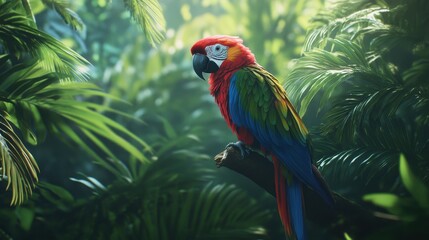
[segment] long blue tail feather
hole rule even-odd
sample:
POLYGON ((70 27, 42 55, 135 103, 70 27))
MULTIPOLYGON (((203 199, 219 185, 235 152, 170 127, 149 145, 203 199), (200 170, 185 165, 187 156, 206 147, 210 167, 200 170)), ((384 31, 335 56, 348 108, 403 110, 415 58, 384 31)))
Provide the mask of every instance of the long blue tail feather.
POLYGON ((293 176, 292 181, 289 181, 286 185, 286 192, 288 205, 290 216, 292 227, 295 234, 297 240, 305 240, 304 222, 303 201, 302 184, 293 176))

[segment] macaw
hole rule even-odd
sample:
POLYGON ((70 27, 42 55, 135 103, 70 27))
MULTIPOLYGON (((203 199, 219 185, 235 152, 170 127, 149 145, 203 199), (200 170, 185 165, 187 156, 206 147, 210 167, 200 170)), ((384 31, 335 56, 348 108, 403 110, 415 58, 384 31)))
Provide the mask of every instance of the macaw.
POLYGON ((193 68, 197 75, 204 80, 203 72, 210 73, 209 82, 209 89, 219 107, 220 111, 226 122, 238 139, 233 145, 237 147, 243 156, 247 153, 248 148, 258 150, 271 157, 275 174, 274 178, 278 211, 287 236, 298 240, 305 239, 303 209, 303 184, 319 194, 331 207, 335 204, 330 191, 317 169, 312 163, 310 152, 307 139, 308 132, 303 122, 287 97, 284 89, 276 78, 256 62, 255 58, 250 49, 244 46, 241 38, 222 35, 217 35, 204 38, 196 42, 190 50, 193 57, 193 68))

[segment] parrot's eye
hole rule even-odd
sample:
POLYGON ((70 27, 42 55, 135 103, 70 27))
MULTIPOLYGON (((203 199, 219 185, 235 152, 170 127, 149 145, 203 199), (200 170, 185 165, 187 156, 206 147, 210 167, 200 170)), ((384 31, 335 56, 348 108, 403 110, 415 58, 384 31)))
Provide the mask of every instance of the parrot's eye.
POLYGON ((223 60, 227 58, 227 53, 228 47, 218 43, 218 44, 211 45, 207 47, 206 48, 207 56, 210 58, 218 60, 223 60))

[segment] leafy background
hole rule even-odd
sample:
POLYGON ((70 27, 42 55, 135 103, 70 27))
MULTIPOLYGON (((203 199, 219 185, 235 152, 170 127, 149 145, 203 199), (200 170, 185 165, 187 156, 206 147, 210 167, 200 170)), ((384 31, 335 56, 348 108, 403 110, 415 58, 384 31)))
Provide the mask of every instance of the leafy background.
MULTIPOLYGON (((0 7, 0 134, 1 152, 0 239, 284 239, 274 200, 250 181, 225 169, 215 169, 212 159, 229 142, 234 140, 207 90, 207 83, 198 80, 192 70, 189 48, 196 40, 208 35, 221 34, 237 35, 243 38, 260 63, 281 80, 312 134, 315 161, 333 190, 372 209, 364 199, 397 216, 403 236, 422 228, 428 220, 426 189, 429 181, 429 84, 428 1, 368 1, 275 0, 271 1, 247 0, 232 1, 216 0, 131 0, 117 1, 95 0, 84 1, 34 0, 10 1, 2 0, 0 7), (409 165, 399 173, 399 153, 409 165)), ((309 224, 309 239, 333 239, 322 229, 309 224)), ((373 239, 398 237, 397 228, 381 229, 373 239)))

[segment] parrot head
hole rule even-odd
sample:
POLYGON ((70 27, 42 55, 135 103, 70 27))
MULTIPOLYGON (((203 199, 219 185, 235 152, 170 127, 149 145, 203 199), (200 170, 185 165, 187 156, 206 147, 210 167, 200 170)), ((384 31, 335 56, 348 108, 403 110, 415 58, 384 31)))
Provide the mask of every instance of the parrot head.
POLYGON ((237 37, 222 35, 217 35, 204 38, 196 42, 191 49, 191 53, 193 56, 193 68, 197 75, 204 80, 203 73, 215 73, 219 71, 229 71, 237 69, 250 64, 255 63, 255 58, 248 48, 243 45, 241 39, 237 37))

